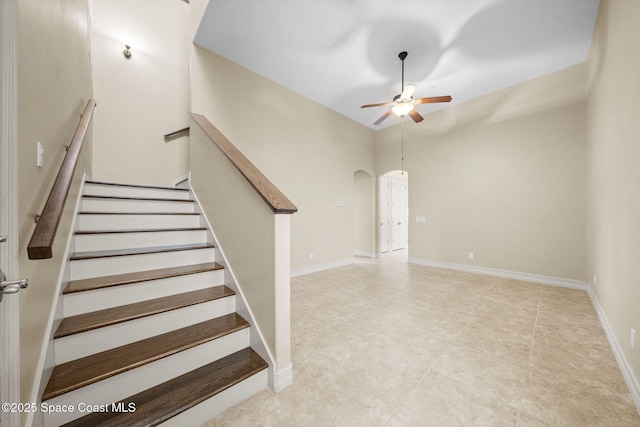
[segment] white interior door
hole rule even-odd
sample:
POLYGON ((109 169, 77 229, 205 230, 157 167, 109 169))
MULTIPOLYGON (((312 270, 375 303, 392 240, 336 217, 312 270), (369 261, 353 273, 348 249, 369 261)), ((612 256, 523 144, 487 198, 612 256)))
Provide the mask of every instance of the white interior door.
MULTIPOLYGON (((0 5, 0 115, 0 188, 0 268, 9 279, 15 279, 18 273, 17 255, 18 251, 17 200, 17 76, 17 11, 16 0, 1 0, 0 5)), ((0 404, 20 403, 19 388, 19 319, 17 294, 3 296, 0 306, 0 404)), ((0 426, 12 427, 20 425, 20 414, 3 405, 0 411, 0 426)))
POLYGON ((391 180, 391 244, 392 250, 398 250, 407 248, 408 226, 408 209, 407 190, 407 180, 392 175, 391 180))
POLYGON ((380 199, 379 203, 380 209, 380 251, 383 253, 390 251, 390 217, 389 206, 390 202, 389 191, 389 177, 383 175, 380 179, 380 199))

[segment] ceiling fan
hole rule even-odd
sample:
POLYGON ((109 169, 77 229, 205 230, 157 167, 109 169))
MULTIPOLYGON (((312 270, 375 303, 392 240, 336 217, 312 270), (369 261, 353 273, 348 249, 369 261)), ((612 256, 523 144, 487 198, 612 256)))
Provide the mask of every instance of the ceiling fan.
POLYGON ((402 63, 402 93, 394 97, 392 102, 370 104, 362 105, 361 108, 366 108, 384 106, 391 106, 391 109, 379 118, 374 124, 377 125, 394 113, 403 119, 408 114, 416 123, 420 122, 424 119, 413 107, 418 104, 449 102, 452 100, 452 96, 443 96, 413 99, 413 94, 417 87, 416 85, 408 84, 404 85, 404 61, 408 55, 405 50, 398 55, 402 63))

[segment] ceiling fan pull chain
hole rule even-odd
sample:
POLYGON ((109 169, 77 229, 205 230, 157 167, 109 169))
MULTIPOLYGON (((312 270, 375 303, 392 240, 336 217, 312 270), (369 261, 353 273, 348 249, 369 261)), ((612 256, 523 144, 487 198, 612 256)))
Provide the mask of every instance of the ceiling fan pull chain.
POLYGON ((405 117, 403 115, 401 123, 401 165, 402 175, 404 175, 404 121, 405 117))

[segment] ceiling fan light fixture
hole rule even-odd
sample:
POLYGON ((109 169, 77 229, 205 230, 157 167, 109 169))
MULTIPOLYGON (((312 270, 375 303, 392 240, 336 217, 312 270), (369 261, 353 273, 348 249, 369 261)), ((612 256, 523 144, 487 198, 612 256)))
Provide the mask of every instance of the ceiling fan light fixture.
POLYGON ((412 118, 414 122, 419 123, 424 119, 417 110, 414 109, 416 104, 421 104, 447 102, 451 101, 451 96, 444 96, 424 98, 412 98, 417 86, 412 84, 404 85, 404 61, 407 56, 407 51, 402 51, 398 56, 402 64, 402 93, 395 96, 391 102, 387 102, 361 105, 361 108, 365 108, 387 106, 391 106, 391 109, 374 122, 374 125, 378 125, 394 112, 398 117, 403 118, 408 115, 412 118))
POLYGON ((402 118, 406 116, 414 108, 414 104, 411 102, 395 102, 392 108, 393 113, 395 113, 398 117, 402 118))

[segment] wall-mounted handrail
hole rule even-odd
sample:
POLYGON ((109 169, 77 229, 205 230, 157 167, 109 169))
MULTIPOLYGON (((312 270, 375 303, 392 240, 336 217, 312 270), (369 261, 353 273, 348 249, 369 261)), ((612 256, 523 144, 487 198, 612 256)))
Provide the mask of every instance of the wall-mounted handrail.
POLYGON ((179 137, 184 136, 189 136, 190 132, 190 129, 191 128, 187 127, 182 129, 166 134, 163 136, 165 141, 168 142, 179 137))
POLYGON ((96 104, 96 100, 90 99, 87 103, 71 140, 69 147, 39 219, 27 248, 29 259, 48 259, 52 257, 52 247, 65 204, 82 147, 96 104))
POLYGON ((199 114, 191 113, 193 118, 202 128, 207 135, 220 149, 263 199, 274 213, 281 214, 292 214, 297 212, 297 208, 271 181, 232 144, 205 116, 199 114))

